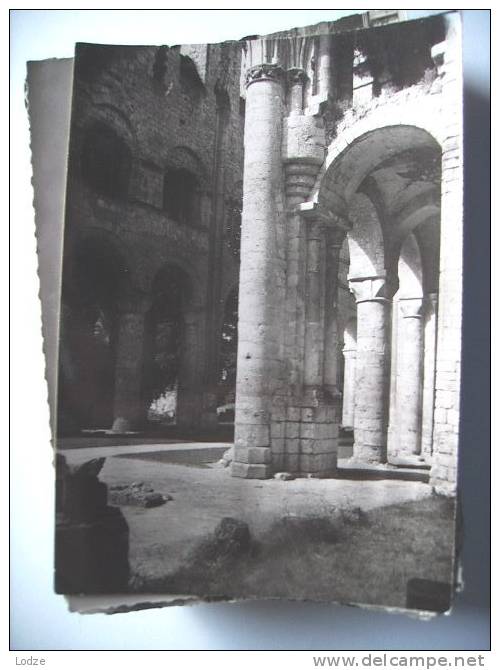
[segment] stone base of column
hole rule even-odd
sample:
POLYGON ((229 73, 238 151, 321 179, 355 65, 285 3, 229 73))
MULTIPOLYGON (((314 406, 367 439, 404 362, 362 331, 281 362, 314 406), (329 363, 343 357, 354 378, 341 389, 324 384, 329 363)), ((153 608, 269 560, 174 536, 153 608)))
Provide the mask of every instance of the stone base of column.
POLYGON ((340 399, 337 391, 333 394, 323 388, 308 388, 301 397, 290 398, 284 421, 273 421, 271 428, 271 442, 272 464, 275 471, 282 470, 296 474, 324 476, 335 473, 337 466, 338 434, 339 428, 340 399))
POLYGON ((111 430, 111 432, 118 433, 136 432, 143 430, 146 426, 146 416, 145 412, 134 412, 130 411, 125 415, 119 415, 114 418, 111 430))
POLYGON ((111 431, 115 433, 122 433, 131 432, 133 429, 132 422, 128 419, 122 417, 118 417, 114 419, 111 431))
POLYGON ((233 461, 231 465, 231 476, 249 479, 267 479, 272 477, 274 471, 271 465, 267 464, 252 464, 233 461))
POLYGON ((322 476, 332 475, 336 472, 340 410, 340 396, 335 389, 321 388, 308 388, 300 397, 290 397, 285 404, 282 397, 275 405, 270 421, 270 427, 263 424, 239 424, 235 441, 234 458, 231 468, 231 475, 246 478, 269 478, 276 472, 284 471, 299 475, 322 476))
POLYGON ((382 445, 373 445, 367 444, 366 440, 363 440, 363 436, 359 436, 359 439, 355 434, 355 439, 353 447, 353 456, 351 460, 354 463, 373 465, 378 465, 385 464, 387 461, 386 447, 382 445))
POLYGON ((270 431, 269 426, 265 423, 254 424, 250 423, 246 424, 241 422, 236 424, 236 428, 234 450, 234 459, 231 465, 231 475, 237 477, 246 478, 263 479, 271 477, 273 473, 272 456, 270 444, 270 431))

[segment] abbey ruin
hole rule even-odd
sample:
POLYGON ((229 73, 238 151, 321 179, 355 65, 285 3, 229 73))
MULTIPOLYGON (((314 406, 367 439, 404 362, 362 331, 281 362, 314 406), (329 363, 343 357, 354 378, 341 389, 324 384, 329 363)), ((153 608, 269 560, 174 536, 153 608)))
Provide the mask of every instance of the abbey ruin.
POLYGON ((372 27, 364 16, 224 44, 157 48, 78 46, 75 66, 74 107, 69 164, 60 348, 59 425, 60 434, 104 427, 118 434, 143 430, 170 415, 179 429, 215 430, 220 415, 234 404, 234 452, 230 472, 234 477, 267 478, 280 471, 315 476, 335 474, 339 454, 361 464, 425 465, 430 468, 430 483, 438 493, 456 493, 459 422, 462 270, 462 90, 459 16, 453 13, 372 27), (339 434, 353 437, 353 445, 339 444, 339 434))

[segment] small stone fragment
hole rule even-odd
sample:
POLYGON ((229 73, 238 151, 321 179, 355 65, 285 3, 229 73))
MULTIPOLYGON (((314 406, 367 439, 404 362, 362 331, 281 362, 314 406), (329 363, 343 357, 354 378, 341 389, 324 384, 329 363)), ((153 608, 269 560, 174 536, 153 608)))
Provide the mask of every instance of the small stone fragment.
POLYGON ((274 475, 275 479, 283 481, 290 481, 295 479, 294 475, 290 473, 286 472, 279 472, 274 475))

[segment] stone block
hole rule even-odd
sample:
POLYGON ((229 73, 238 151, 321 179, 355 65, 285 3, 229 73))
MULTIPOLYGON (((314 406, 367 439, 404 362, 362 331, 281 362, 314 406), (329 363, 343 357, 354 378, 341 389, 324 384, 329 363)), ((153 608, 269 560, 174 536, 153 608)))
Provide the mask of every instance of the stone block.
POLYGON ((274 476, 275 479, 283 481, 290 481, 295 479, 294 475, 288 472, 276 472, 274 476))
POLYGON ((277 422, 273 421, 271 424, 271 430, 270 428, 272 441, 273 441, 277 438, 284 438, 285 436, 285 423, 283 422, 277 422))
POLYGON ((266 479, 272 477, 272 467, 268 464, 251 464, 234 461, 231 465, 231 475, 235 477, 254 479, 266 479))
POLYGON ((268 425, 254 424, 246 424, 238 426, 235 442, 235 445, 239 447, 268 447, 270 443, 270 431, 268 425))
POLYGON ((234 460, 237 462, 252 464, 267 464, 271 463, 271 449, 264 447, 242 447, 235 444, 234 453, 234 460))
POLYGON ((273 470, 277 470, 280 471, 284 469, 285 465, 285 454, 283 453, 274 453, 273 451, 272 462, 273 470))
POLYGON ((280 454, 285 452, 285 445, 286 441, 285 438, 272 438, 271 443, 271 450, 274 457, 274 454, 280 454))
POLYGON ((330 453, 318 454, 301 454, 300 459, 300 468, 302 472, 317 473, 324 473, 334 471, 337 465, 337 456, 335 452, 330 453))
POLYGON ((297 454, 287 453, 285 459, 285 469, 290 472, 299 472, 300 468, 300 457, 298 453, 297 454))
POLYGON ((329 423, 303 423, 300 427, 300 438, 321 439, 335 439, 338 435, 338 425, 329 423))
POLYGON ((287 454, 298 454, 300 449, 300 439, 298 438, 287 438, 285 441, 285 450, 287 454))
POLYGON ((287 439, 290 438, 298 438, 300 433, 300 423, 296 422, 292 422, 288 421, 287 423, 286 421, 285 431, 285 435, 287 439))

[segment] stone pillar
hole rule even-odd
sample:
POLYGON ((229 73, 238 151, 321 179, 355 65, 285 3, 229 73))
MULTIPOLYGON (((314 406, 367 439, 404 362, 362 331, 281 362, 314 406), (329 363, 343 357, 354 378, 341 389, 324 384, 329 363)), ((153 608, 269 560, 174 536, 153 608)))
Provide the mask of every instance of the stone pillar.
POLYGON ((324 263, 323 250, 324 232, 323 225, 317 221, 310 221, 307 230, 307 260, 305 297, 306 303, 306 319, 304 357, 304 383, 306 387, 320 387, 323 383, 324 328, 323 327, 324 287, 324 263))
POLYGON ((324 34, 319 36, 319 48, 317 68, 317 94, 321 100, 326 100, 330 91, 331 73, 331 59, 330 54, 331 34, 324 34))
POLYGON ((343 394, 342 417, 342 428, 353 430, 354 426, 354 416, 356 385, 356 365, 357 351, 354 347, 349 349, 343 348, 344 364, 344 381, 343 394))
POLYGON ((377 276, 366 278, 349 277, 349 285, 356 298, 357 308, 357 347, 356 370, 356 391, 354 417, 354 436, 353 459, 360 462, 376 464, 386 462, 388 386, 388 301, 384 295, 386 281, 385 277, 377 276))
POLYGON ((142 387, 145 323, 145 314, 146 304, 140 302, 134 305, 128 305, 119 317, 117 352, 115 373, 114 416, 112 431, 117 432, 123 432, 140 428, 144 424, 146 417, 146 409, 142 394, 142 387))
POLYGON ((278 314, 283 302, 284 287, 279 286, 278 278, 277 235, 280 217, 279 206, 282 184, 282 158, 281 153, 283 94, 283 70, 276 64, 261 64, 247 70, 247 96, 246 100, 244 174, 239 301, 239 325, 234 458, 231 468, 232 476, 252 478, 265 478, 271 476, 270 416, 280 348, 278 314))
POLYGON ((400 328, 400 323, 402 316, 397 295, 394 295, 391 308, 391 321, 392 325, 391 332, 391 353, 390 376, 389 413, 389 419, 387 445, 388 459, 397 455, 399 450, 398 419, 397 384, 398 371, 400 367, 398 356, 400 355, 400 349, 398 345, 398 341, 400 328))
MULTIPOLYGON (((307 229, 305 299, 305 330, 303 354, 304 358, 304 381, 302 398, 300 404, 299 423, 295 425, 298 430, 298 468, 300 472, 318 476, 335 471, 337 463, 339 413, 339 396, 336 386, 336 360, 332 362, 338 351, 335 295, 337 282, 331 279, 338 274, 338 250, 332 249, 337 231, 331 231, 328 235, 329 244, 327 253, 327 236, 326 225, 335 223, 319 211, 310 211, 304 210, 307 229), (332 348, 332 357, 326 356, 325 347, 325 339, 328 335, 328 345, 332 348), (327 310, 325 300, 327 294, 330 302, 327 310), (327 287, 327 278, 331 285, 327 287)), ((294 423, 287 425, 288 430, 295 430, 294 423)))
POLYGON ((422 410, 422 430, 421 453, 423 457, 430 461, 432 453, 432 436, 433 430, 434 408, 436 365, 436 343, 437 301, 437 293, 432 293, 427 296, 425 309, 424 338, 424 372, 422 410))
POLYGON ((437 336, 435 398, 432 464, 429 483, 438 494, 456 496, 461 372, 462 312, 463 249, 463 99, 461 43, 461 20, 458 14, 443 15, 446 32, 446 42, 442 59, 439 85, 442 91, 441 117, 446 120, 446 127, 443 131, 442 156, 440 235, 439 302, 437 336))
POLYGON ((402 314, 401 331, 398 344, 401 354, 398 358, 397 397, 398 409, 398 435, 399 445, 398 454, 403 455, 415 455, 420 453, 421 443, 422 395, 422 319, 421 315, 422 303, 422 298, 400 298, 399 303, 402 314))
POLYGON ((200 315, 195 312, 187 312, 184 316, 184 327, 182 351, 177 390, 176 425, 185 428, 196 428, 203 424, 202 418, 203 410, 204 387, 202 382, 203 378, 203 368, 200 360, 201 332, 200 315))
POLYGON ((303 110, 303 104, 304 84, 307 79, 306 73, 300 68, 292 68, 287 71, 288 95, 288 104, 289 116, 301 115, 303 110))
POLYGON ((323 385, 324 299, 325 285, 325 246, 324 227, 333 223, 319 211, 317 204, 307 202, 324 159, 324 128, 314 117, 295 114, 285 120, 282 151, 285 170, 285 189, 287 208, 286 233, 287 245, 286 268, 287 275, 284 323, 284 355, 287 370, 285 394, 282 399, 284 406, 275 405, 272 427, 272 443, 273 467, 295 472, 319 473, 333 470, 336 462, 336 436, 332 404, 327 406, 323 385))
POLYGON ((339 345, 337 313, 338 295, 338 280, 340 248, 346 233, 333 229, 326 229, 325 234, 326 251, 325 266, 325 305, 324 328, 324 360, 323 375, 325 388, 333 395, 338 395, 337 380, 337 373, 339 345))

